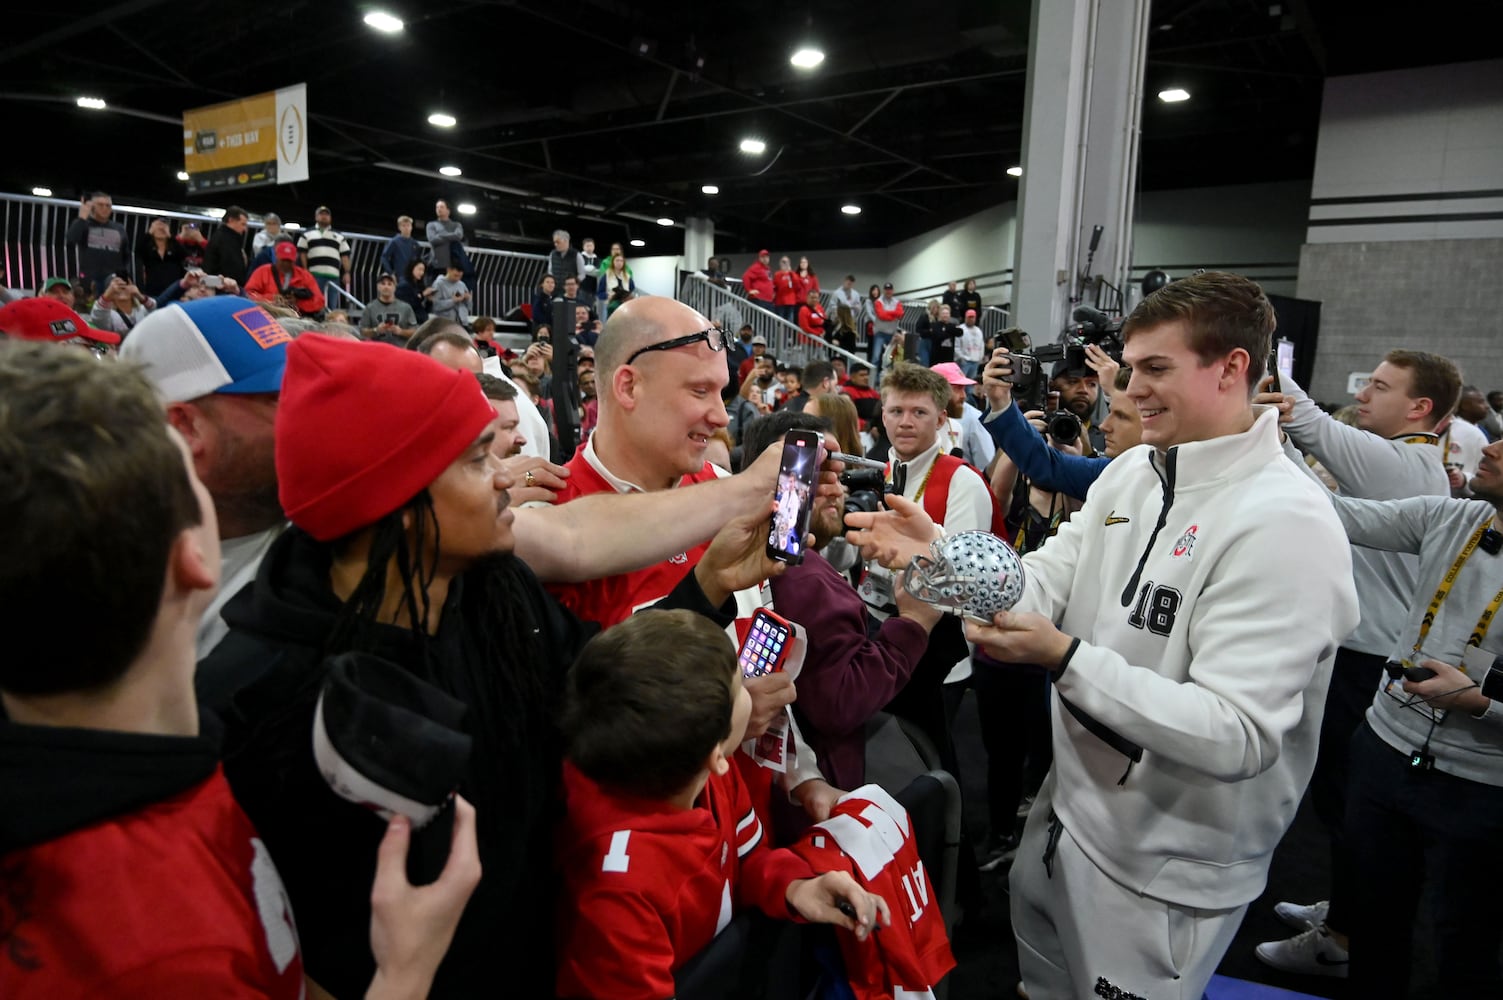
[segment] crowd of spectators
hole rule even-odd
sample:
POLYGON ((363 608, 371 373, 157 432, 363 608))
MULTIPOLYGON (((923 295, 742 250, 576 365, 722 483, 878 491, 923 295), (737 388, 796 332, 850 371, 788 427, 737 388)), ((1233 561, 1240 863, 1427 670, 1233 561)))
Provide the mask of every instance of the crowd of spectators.
MULTIPOLYGON (((511 351, 472 306, 476 277, 462 227, 439 201, 423 247, 405 215, 381 254, 375 295, 349 323, 350 249, 325 207, 295 239, 273 216, 251 241, 246 212, 233 206, 210 237, 158 218, 134 249, 103 194, 85 200, 69 233, 82 281, 55 276, 0 310, 4 622, 18 647, 0 672, 0 994, 211 995, 225 982, 269 996, 463 996, 494 985, 500 968, 516 996, 658 998, 739 911, 837 926, 843 974, 882 995, 934 986, 955 964, 902 808, 867 772, 868 727, 894 715, 951 771, 984 774, 984 835, 961 845, 960 904, 974 916, 984 879, 1007 873, 1024 990, 1033 996, 1200 994, 1268 873, 1305 790, 1331 838, 1330 902, 1286 901, 1274 910, 1298 934, 1257 947, 1260 960, 1290 973, 1349 975, 1362 996, 1402 996, 1421 889, 1434 884, 1440 985, 1451 997, 1496 995, 1503 921, 1471 867, 1503 834, 1502 641, 1488 630, 1503 591, 1503 394, 1466 384, 1452 361, 1417 349, 1387 352, 1343 424, 1288 377, 1266 372, 1274 313, 1254 283, 1207 273, 1159 288, 1127 319, 1120 355, 1093 347, 1050 368, 1045 411, 1014 403, 1012 353, 983 334, 975 280, 953 282, 907 335, 891 283, 861 292, 848 274, 826 302, 810 260, 760 254, 740 278, 745 296, 803 332, 808 362, 779 361, 751 323, 725 329, 680 301, 639 292, 620 244, 601 255, 560 229, 527 309, 529 345, 511 351), (972 532, 1003 537, 1025 561, 1019 605, 991 620, 962 620, 917 597, 907 577, 972 532), (386 755, 358 780, 342 769, 340 726, 371 725, 380 712, 343 719, 330 699, 354 676, 414 740, 463 730, 465 752, 432 799, 435 754, 386 755), (767 546, 785 434, 812 431, 825 443, 801 562, 774 561, 767 546), (787 670, 745 676, 736 657, 761 609, 786 618, 799 637, 787 670), (981 718, 982 754, 956 745, 954 718, 969 697, 981 718), (419 816, 384 820, 365 806, 388 787, 419 816), (822 350, 866 329, 867 364, 822 350), (120 917, 138 897, 164 917, 145 930, 120 917), (1417 842, 1435 863, 1396 867, 1397 854, 1417 842), (439 865, 422 878, 413 864, 436 847, 439 865), (1172 963, 1165 926, 1182 930, 1172 963)), ((729 260, 713 258, 703 276, 729 288, 729 260)))

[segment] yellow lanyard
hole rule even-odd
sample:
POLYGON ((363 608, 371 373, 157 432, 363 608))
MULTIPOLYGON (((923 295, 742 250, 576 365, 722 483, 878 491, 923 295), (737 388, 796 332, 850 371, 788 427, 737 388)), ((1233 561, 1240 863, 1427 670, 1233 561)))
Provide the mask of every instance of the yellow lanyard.
POLYGON ((1397 439, 1400 443, 1409 444, 1439 444, 1438 438, 1431 434, 1417 434, 1397 439))
MULTIPOLYGON (((1441 582, 1422 620, 1417 640, 1413 648, 1415 653, 1419 652, 1432 626, 1439 609, 1446 599, 1461 569, 1477 547, 1491 523, 1490 519, 1476 529, 1441 582)), ((1480 647, 1494 617, 1503 605, 1503 589, 1500 589, 1484 610, 1467 642, 1468 646, 1480 647)))
MULTIPOLYGON (((922 498, 928 482, 934 470, 934 466, 937 462, 937 455, 936 462, 932 463, 913 498, 911 502, 919 503, 922 498)), ((893 481, 892 474, 893 469, 889 466, 887 480, 890 485, 893 481)))

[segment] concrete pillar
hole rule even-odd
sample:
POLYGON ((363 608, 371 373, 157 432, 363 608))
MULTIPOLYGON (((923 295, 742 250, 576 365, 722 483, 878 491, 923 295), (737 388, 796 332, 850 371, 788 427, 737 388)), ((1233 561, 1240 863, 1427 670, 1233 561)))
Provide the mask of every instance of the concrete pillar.
POLYGON ((1136 183, 1142 81, 1149 26, 1149 0, 1034 0, 1026 88, 1021 182, 1014 259, 1014 319, 1038 344, 1053 343, 1069 321, 1071 312, 1098 275, 1124 289, 1130 264, 1133 191, 1136 183), (1095 225, 1103 229, 1087 274, 1086 260, 1095 225))
POLYGON ((714 244, 714 227, 713 220, 707 217, 692 216, 685 219, 684 258, 684 270, 696 271, 704 268, 709 257, 715 253, 714 244))

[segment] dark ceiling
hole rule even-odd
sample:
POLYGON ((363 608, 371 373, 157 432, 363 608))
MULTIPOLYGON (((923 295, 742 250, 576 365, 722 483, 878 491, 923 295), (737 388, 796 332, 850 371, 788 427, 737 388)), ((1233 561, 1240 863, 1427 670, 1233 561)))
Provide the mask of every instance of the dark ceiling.
MULTIPOLYGON (((625 3, 618 0, 383 0, 367 4, 309 0, 225 4, 222 0, 132 0, 68 13, 37 6, 10 13, 0 60, 0 92, 12 143, 0 166, 0 188, 23 192, 41 184, 68 198, 100 186, 129 203, 224 205, 224 195, 191 199, 174 176, 182 165, 176 117, 185 109, 306 81, 311 117, 311 181, 236 195, 247 208, 308 222, 315 203, 330 203, 338 227, 381 233, 402 211, 426 220, 436 197, 477 204, 469 229, 491 244, 535 249, 557 225, 605 239, 645 238, 648 253, 679 253, 683 230, 659 228, 652 219, 707 213, 717 221, 717 249, 743 252, 757 244, 807 247, 884 246, 1015 196, 1017 183, 1003 172, 1020 158, 1030 5, 1026 0, 764 0, 758 3, 625 3), (803 38, 817 39, 828 57, 813 73, 792 69, 787 57, 803 38), (406 20, 403 33, 382 36, 361 22, 377 6, 406 20), (83 93, 108 99, 112 111, 91 113, 72 104, 83 93), (439 108, 459 118, 456 129, 434 129, 425 118, 439 108), (746 135, 766 140, 766 154, 750 157, 737 150, 746 135), (445 163, 463 168, 459 180, 436 174, 445 163), (859 217, 839 212, 847 201, 864 207, 859 217)), ((1323 77, 1496 56, 1499 36, 1476 20, 1496 2, 1441 3, 1400 23, 1376 12, 1391 5, 1253 0, 1161 0, 1154 8, 1145 92, 1184 86, 1194 97, 1174 106, 1149 97, 1143 118, 1141 183, 1150 190, 1311 177, 1323 77)))

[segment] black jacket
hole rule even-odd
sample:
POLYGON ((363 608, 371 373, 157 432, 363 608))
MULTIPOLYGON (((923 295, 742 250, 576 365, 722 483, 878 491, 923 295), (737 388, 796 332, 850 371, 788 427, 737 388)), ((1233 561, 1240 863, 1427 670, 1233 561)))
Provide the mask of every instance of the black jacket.
MULTIPOLYGON (((467 704, 475 745, 461 793, 476 805, 483 878, 461 921, 431 996, 552 996, 554 876, 551 862, 551 832, 558 815, 561 748, 553 717, 566 669, 596 629, 557 605, 520 561, 508 556, 485 562, 452 583, 436 635, 430 636, 391 626, 377 626, 366 650, 398 664, 467 704), (511 632, 498 635, 502 621, 511 621, 511 632)), ((231 632, 197 670, 200 698, 224 717, 226 775, 281 872, 297 918, 307 974, 337 997, 362 995, 375 969, 368 939, 370 891, 384 823, 372 813, 340 798, 328 788, 312 757, 310 725, 325 673, 326 644, 342 605, 329 586, 330 548, 291 527, 271 546, 256 579, 223 608, 231 632)), ((691 573, 668 600, 730 621, 711 609, 691 573)))
POLYGON ((159 252, 155 242, 148 234, 140 241, 136 252, 137 274, 137 285, 144 294, 153 298, 159 298, 184 276, 185 271, 180 250, 175 241, 168 240, 165 253, 159 252))
POLYGON ((220 275, 233 279, 238 285, 243 285, 247 277, 248 256, 245 248, 246 244, 245 235, 234 231, 225 225, 219 225, 209 239, 203 261, 203 270, 208 275, 220 275))

